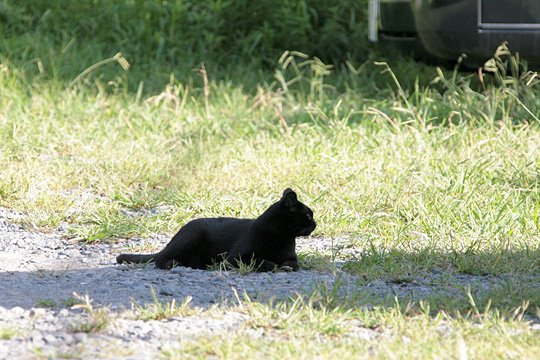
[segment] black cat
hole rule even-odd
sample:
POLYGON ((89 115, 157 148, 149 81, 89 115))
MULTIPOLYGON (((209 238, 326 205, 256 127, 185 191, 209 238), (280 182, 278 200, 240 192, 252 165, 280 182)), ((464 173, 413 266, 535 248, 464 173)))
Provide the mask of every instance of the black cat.
POLYGON ((281 199, 272 205, 261 215, 255 219, 219 218, 203 218, 194 220, 183 226, 162 251, 154 254, 143 255, 129 254, 121 254, 116 259, 118 263, 141 263, 154 261, 157 267, 163 269, 169 269, 176 265, 206 270, 209 266, 224 260, 236 267, 239 262, 247 264, 253 263, 257 271, 271 271, 280 267, 288 267, 295 271, 299 268, 295 249, 295 237, 309 235, 316 227, 311 209, 297 200, 296 192, 286 188, 281 199))

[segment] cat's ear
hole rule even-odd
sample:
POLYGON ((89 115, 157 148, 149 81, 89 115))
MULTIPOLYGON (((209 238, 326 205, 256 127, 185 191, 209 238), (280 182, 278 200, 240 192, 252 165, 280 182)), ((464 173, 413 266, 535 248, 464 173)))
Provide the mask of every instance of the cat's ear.
POLYGON ((296 193, 292 190, 292 189, 288 188, 283 192, 283 195, 281 201, 285 206, 291 208, 295 206, 298 202, 296 193))
POLYGON ((292 193, 296 195, 292 189, 290 188, 286 188, 284 191, 282 196, 285 197, 287 194, 292 193))

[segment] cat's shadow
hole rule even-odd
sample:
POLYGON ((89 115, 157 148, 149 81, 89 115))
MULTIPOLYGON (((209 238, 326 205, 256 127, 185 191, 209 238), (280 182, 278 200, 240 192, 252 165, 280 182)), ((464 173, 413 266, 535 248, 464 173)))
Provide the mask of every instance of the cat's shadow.
POLYGON ((303 293, 308 294, 322 283, 326 285, 333 283, 338 277, 337 273, 308 270, 258 273, 254 272, 245 273, 235 270, 198 270, 182 267, 176 267, 169 271, 157 269, 153 264, 147 265, 116 265, 105 267, 58 270, 14 271, 0 272, 0 283, 2 290, 0 297, 0 306, 4 308, 20 307, 24 309, 30 309, 34 307, 50 307, 55 309, 70 308, 77 299, 75 294, 83 297, 87 294, 95 306, 107 306, 113 309, 131 308, 133 302, 142 306, 154 303, 153 291, 160 301, 175 301, 181 303, 190 297, 192 306, 205 308, 217 304, 233 304, 246 295, 253 300, 285 299, 303 293))

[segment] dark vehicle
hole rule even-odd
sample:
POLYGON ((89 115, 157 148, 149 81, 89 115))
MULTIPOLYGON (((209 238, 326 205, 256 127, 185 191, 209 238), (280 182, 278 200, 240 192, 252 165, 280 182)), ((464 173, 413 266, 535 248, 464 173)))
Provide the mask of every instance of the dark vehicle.
POLYGON ((371 41, 391 42, 404 50, 411 50, 420 56, 438 60, 454 62, 463 54, 467 55, 464 63, 471 67, 480 66, 494 54, 498 46, 505 42, 513 53, 517 53, 531 65, 537 68, 540 64, 540 0, 370 0, 369 9, 369 37, 371 41))

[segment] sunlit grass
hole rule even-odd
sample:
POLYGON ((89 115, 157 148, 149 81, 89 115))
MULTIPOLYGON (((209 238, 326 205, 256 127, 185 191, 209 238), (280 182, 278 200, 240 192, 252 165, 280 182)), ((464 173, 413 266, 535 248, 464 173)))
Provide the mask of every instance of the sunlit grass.
MULTIPOLYGON (((27 214, 25 222, 38 227, 54 227, 67 222, 71 236, 88 241, 103 240, 160 233, 171 234, 192 218, 204 216, 255 217, 274 201, 285 187, 294 187, 301 200, 313 208, 318 225, 315 236, 349 236, 351 246, 358 247, 364 258, 347 262, 347 269, 374 278, 397 275, 435 268, 452 269, 460 273, 489 274, 536 271, 539 263, 538 238, 538 154, 540 132, 532 117, 538 108, 537 100, 528 95, 537 91, 535 82, 509 78, 522 83, 500 92, 494 85, 483 93, 469 91, 463 77, 448 81, 442 71, 432 75, 449 89, 443 93, 427 87, 408 94, 401 88, 395 98, 360 101, 361 88, 338 92, 332 82, 346 81, 342 70, 332 74, 330 68, 318 61, 287 53, 277 66, 276 81, 252 95, 231 84, 210 81, 205 95, 174 78, 161 94, 143 99, 122 91, 107 92, 100 87, 63 87, 57 84, 37 83, 28 96, 21 96, 21 85, 9 75, 17 70, 5 70, 1 84, 8 95, 2 102, 2 140, 0 192, 3 206, 15 207, 27 214), (516 102, 514 95, 524 92, 523 101, 516 102)), ((348 70, 347 77, 363 76, 363 72, 348 70)))
POLYGON ((238 330, 224 334, 184 341, 163 351, 164 356, 171 359, 208 357, 227 358, 287 358, 291 357, 310 358, 328 358, 335 356, 346 358, 435 358, 439 357, 460 359, 467 358, 526 358, 534 355, 540 346, 539 338, 523 315, 526 306, 507 311, 474 308, 469 312, 460 315, 443 312, 432 314, 428 303, 366 307, 357 307, 349 309, 326 307, 315 301, 298 299, 288 303, 280 303, 269 306, 243 299, 235 309, 248 317, 238 330))

